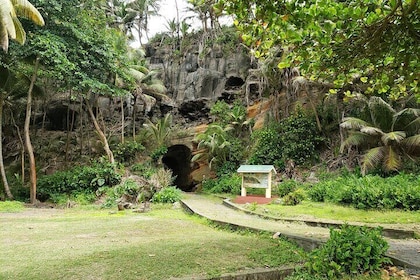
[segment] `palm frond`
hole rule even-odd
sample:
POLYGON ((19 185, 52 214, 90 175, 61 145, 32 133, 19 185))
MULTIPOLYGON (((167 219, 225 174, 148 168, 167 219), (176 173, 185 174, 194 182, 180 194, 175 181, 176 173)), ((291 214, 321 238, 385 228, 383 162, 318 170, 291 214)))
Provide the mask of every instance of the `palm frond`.
POLYGON ((394 128, 399 130, 403 130, 409 133, 413 134, 417 134, 420 129, 420 109, 414 108, 405 108, 399 112, 394 115, 394 128))
POLYGON ((406 137, 406 133, 403 131, 394 131, 387 133, 383 134, 381 138, 382 142, 386 145, 389 145, 391 141, 392 142, 401 143, 406 137))
POLYGON ((43 26, 45 23, 43 18, 39 12, 29 1, 25 0, 10 0, 12 3, 16 11, 17 16, 33 21, 34 23, 38 25, 43 26))
POLYGON ((373 136, 383 135, 384 133, 380 128, 369 126, 365 126, 367 127, 362 127, 360 130, 360 132, 373 136))
POLYGON ((420 134, 419 134, 412 136, 408 137, 402 141, 402 144, 410 151, 420 148, 420 134))
POLYGON ((6 51, 8 50, 9 42, 9 37, 14 40, 22 44, 24 43, 26 38, 26 34, 18 18, 18 17, 22 17, 30 20, 39 25, 44 25, 44 20, 39 12, 29 1, 25 0, 0 0, 0 45, 3 50, 6 51))
POLYGON ((9 44, 8 33, 5 25, 3 25, 3 23, 0 19, 0 47, 6 52, 7 52, 9 44))
POLYGON ((137 82, 141 82, 146 76, 146 74, 138 70, 133 68, 129 68, 129 73, 137 82))
POLYGON ((7 51, 9 44, 9 37, 13 39, 17 38, 16 37, 16 31, 15 26, 13 20, 14 17, 16 17, 16 13, 14 8, 10 0, 0 0, 0 42, 1 46, 4 51, 7 51))
POLYGON ((371 115, 371 118, 373 122, 374 126, 378 127, 385 131, 390 131, 392 126, 392 122, 394 114, 396 113, 392 106, 386 102, 381 98, 376 96, 372 96, 369 100, 369 107, 371 115))
POLYGON ((16 34, 14 40, 23 45, 26 40, 26 33, 21 23, 16 16, 12 18, 15 28, 16 34))
POLYGON ((363 133, 357 132, 351 132, 349 136, 349 137, 346 138, 341 145, 340 149, 340 153, 342 153, 346 147, 359 146, 362 144, 367 142, 367 141, 370 137, 367 135, 363 133))
POLYGON ((130 65, 130 68, 133 69, 134 69, 143 73, 144 74, 146 74, 152 71, 150 70, 145 66, 143 65, 130 65))
POLYGON ((391 147, 393 146, 388 146, 387 148, 387 152, 385 155, 384 159, 384 163, 383 163, 385 171, 398 171, 398 170, 401 166, 401 156, 391 147))
POLYGON ((367 122, 361 119, 353 117, 345 117, 340 125, 340 127, 344 128, 345 129, 351 129, 358 130, 365 126, 369 126, 371 125, 367 122))
POLYGON ((365 175, 369 169, 371 169, 378 165, 383 159, 385 155, 386 151, 384 146, 380 146, 380 147, 373 148, 369 150, 363 155, 362 162, 362 175, 365 175))
POLYGON ((146 86, 146 87, 148 90, 153 92, 153 94, 157 94, 158 93, 164 96, 166 96, 167 95, 163 94, 167 92, 167 88, 161 83, 160 84, 157 80, 151 84, 146 86))
POLYGON ((191 162, 195 162, 200 161, 208 160, 208 153, 205 149, 205 151, 195 154, 191 159, 191 162))

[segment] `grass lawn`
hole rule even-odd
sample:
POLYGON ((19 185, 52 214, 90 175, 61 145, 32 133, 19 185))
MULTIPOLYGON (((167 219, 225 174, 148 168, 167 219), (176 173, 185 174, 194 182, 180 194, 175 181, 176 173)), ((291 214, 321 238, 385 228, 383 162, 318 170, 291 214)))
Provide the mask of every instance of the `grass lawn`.
POLYGON ((350 207, 341 206, 336 204, 328 203, 318 203, 305 200, 301 203, 294 206, 288 206, 274 203, 265 205, 256 205, 252 204, 247 206, 247 208, 256 212, 278 217, 299 218, 316 219, 337 220, 347 222, 380 223, 387 224, 407 224, 420 225, 420 211, 410 211, 392 210, 385 211, 365 210, 361 210, 350 207))
POLYGON ((240 233, 223 230, 210 226, 202 219, 189 215, 178 209, 171 209, 167 207, 154 208, 150 213, 140 214, 127 211, 112 213, 108 210, 66 209, 23 209, 13 206, 10 211, 0 211, 0 264, 0 279, 164 279, 195 276, 214 276, 247 268, 274 266, 301 263, 304 257, 302 250, 287 242, 262 235, 247 233, 240 233))

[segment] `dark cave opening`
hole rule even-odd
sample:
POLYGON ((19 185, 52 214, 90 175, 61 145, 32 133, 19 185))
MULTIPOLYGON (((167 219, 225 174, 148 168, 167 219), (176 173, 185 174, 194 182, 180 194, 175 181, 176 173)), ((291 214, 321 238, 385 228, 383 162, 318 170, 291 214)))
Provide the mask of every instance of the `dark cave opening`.
POLYGON ((244 80, 242 78, 238 77, 236 77, 232 76, 228 78, 225 84, 225 89, 228 90, 233 90, 237 89, 241 87, 245 84, 244 80))
POLYGON ((169 146, 167 153, 163 156, 162 161, 164 165, 168 168, 172 170, 173 174, 176 178, 174 184, 180 189, 184 191, 188 192, 192 191, 194 187, 193 182, 191 176, 191 150, 186 146, 181 144, 169 146))
POLYGON ((67 131, 68 129, 73 130, 76 128, 77 121, 78 117, 78 112, 74 111, 70 109, 66 106, 64 105, 60 105, 62 106, 56 106, 52 108, 49 109, 46 113, 47 118, 49 122, 49 124, 47 128, 48 130, 59 131, 67 131))

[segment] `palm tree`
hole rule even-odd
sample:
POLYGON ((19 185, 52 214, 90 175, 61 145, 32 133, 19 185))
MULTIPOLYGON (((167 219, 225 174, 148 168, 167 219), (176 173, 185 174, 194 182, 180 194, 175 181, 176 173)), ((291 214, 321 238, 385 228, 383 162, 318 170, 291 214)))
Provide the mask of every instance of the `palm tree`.
POLYGON ((144 33, 148 39, 148 28, 149 20, 150 16, 156 15, 160 7, 159 4, 160 0, 135 0, 128 3, 126 10, 130 13, 136 14, 131 19, 133 20, 132 27, 137 30, 140 44, 142 45, 142 38, 144 33))
POLYGON ((128 3, 123 0, 112 0, 106 2, 104 8, 106 13, 110 20, 109 26, 118 29, 131 40, 135 39, 132 32, 134 25, 134 19, 136 18, 137 14, 133 9, 129 8, 128 3))
POLYGON ((214 169, 216 163, 217 164, 222 165, 227 159, 229 152, 229 148, 231 144, 228 140, 228 136, 227 132, 233 128, 229 127, 224 128, 217 124, 210 124, 205 132, 199 134, 195 137, 195 141, 198 142, 198 151, 193 157, 191 161, 193 162, 204 161, 208 161, 210 169, 214 169))
POLYGON ((15 40, 23 45, 26 39, 26 34, 18 18, 19 17, 28 19, 41 26, 45 25, 44 24, 44 20, 39 12, 29 1, 25 0, 0 0, 0 45, 3 50, 7 52, 9 44, 9 37, 14 40, 15 40))
POLYGON ((379 97, 373 96, 368 100, 364 98, 361 99, 368 109, 367 120, 353 117, 346 117, 340 125, 343 128, 349 130, 349 137, 341 144, 341 153, 345 148, 355 146, 367 149, 362 159, 362 175, 366 174, 368 170, 372 169, 381 163, 383 168, 386 172, 397 171, 402 167, 403 158, 414 159, 418 154, 420 146, 420 109, 416 108, 406 108, 399 111, 395 110, 391 105, 379 97))
POLYGON ((172 115, 168 113, 165 117, 159 120, 155 123, 149 120, 148 119, 146 124, 144 124, 144 125, 148 131, 155 142, 155 146, 158 147, 162 147, 165 143, 169 135, 171 130, 172 120, 172 115))

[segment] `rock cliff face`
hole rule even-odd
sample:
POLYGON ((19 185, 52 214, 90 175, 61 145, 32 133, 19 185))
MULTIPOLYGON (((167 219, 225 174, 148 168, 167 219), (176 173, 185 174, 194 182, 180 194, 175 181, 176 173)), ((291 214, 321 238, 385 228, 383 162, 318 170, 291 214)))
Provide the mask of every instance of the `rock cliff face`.
MULTIPOLYGON (((121 109, 123 108, 127 126, 134 123, 141 126, 145 119, 152 116, 159 118, 171 111, 174 116, 179 116, 178 121, 182 124, 208 122, 211 104, 220 99, 229 101, 239 97, 243 100, 247 91, 258 91, 258 87, 252 87, 252 77, 251 60, 246 51, 239 44, 236 51, 227 52, 223 51, 221 46, 217 45, 210 47, 204 52, 198 44, 188 46, 188 52, 174 56, 170 47, 150 44, 146 48, 146 56, 149 63, 149 68, 158 72, 168 91, 167 95, 170 99, 157 100, 151 96, 149 101, 132 95, 120 98, 110 98, 100 95, 95 103, 105 121, 112 123, 121 120, 121 109)), ((79 100, 70 100, 66 94, 56 96, 46 104, 38 107, 44 107, 45 112, 37 112, 39 123, 46 121, 45 129, 56 130, 66 131, 70 125, 72 130, 78 126, 78 118, 86 114, 83 110, 79 100)))
POLYGON ((244 50, 239 47, 236 53, 223 53, 220 46, 215 46, 209 49, 205 55, 199 53, 199 46, 189 46, 190 52, 185 54, 180 58, 174 58, 169 48, 159 48, 158 46, 148 45, 147 56, 152 69, 160 71, 162 79, 169 90, 168 95, 175 101, 175 105, 181 115, 190 120, 197 120, 206 116, 209 109, 209 104, 219 99, 229 100, 234 96, 238 94, 243 94, 251 63, 250 59, 244 50))

